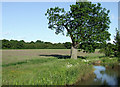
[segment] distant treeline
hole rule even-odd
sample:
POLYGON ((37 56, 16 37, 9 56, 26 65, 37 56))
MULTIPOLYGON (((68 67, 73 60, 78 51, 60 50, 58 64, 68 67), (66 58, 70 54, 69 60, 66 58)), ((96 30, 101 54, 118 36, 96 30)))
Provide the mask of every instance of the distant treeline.
POLYGON ((32 42, 26 42, 23 40, 17 41, 19 40, 10 40, 2 39, 4 40, 0 40, 1 43, 2 41, 2 47, 0 48, 5 49, 70 49, 71 47, 71 43, 70 42, 60 43, 54 43, 54 44, 50 42, 46 42, 39 40, 35 41, 37 42, 30 41, 32 42))
MULTIPOLYGON (((70 49, 71 47, 71 42, 59 43, 43 42, 45 41, 38 40, 34 42, 33 41, 29 42, 25 42, 24 40, 17 41, 19 40, 10 40, 2 39, 4 40, 0 40, 0 42, 2 42, 1 46, 0 44, 1 47, 0 48, 5 49, 70 49)), ((97 43, 93 46, 97 49, 99 49, 103 46, 99 43, 97 43)), ((78 49, 82 48, 81 47, 81 45, 85 45, 86 44, 83 44, 79 45, 78 49)))

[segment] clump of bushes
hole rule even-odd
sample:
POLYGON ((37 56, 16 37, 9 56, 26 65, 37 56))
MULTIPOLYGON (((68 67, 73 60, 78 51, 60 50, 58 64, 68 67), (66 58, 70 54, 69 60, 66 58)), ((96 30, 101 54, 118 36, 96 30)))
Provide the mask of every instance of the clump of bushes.
POLYGON ((120 30, 119 32, 116 28, 116 34, 114 44, 115 42, 115 49, 114 52, 115 50, 114 54, 115 56, 120 58, 120 30))
POLYGON ((100 53, 104 53, 106 57, 107 56, 112 56, 119 57, 120 59, 120 30, 119 32, 116 28, 116 32, 115 41, 112 41, 115 43, 113 44, 110 43, 104 44, 103 48, 99 50, 100 53))
POLYGON ((115 46, 113 44, 110 43, 106 44, 103 46, 105 47, 99 50, 100 53, 104 53, 106 57, 107 56, 110 56, 114 55, 114 50, 115 46))
POLYGON ((71 47, 71 43, 70 42, 60 43, 56 43, 46 42, 39 40, 35 41, 37 42, 30 41, 32 42, 26 42, 23 40, 17 41, 19 40, 10 40, 2 39, 4 40, 0 40, 0 50, 1 48, 4 49, 70 49, 71 47))

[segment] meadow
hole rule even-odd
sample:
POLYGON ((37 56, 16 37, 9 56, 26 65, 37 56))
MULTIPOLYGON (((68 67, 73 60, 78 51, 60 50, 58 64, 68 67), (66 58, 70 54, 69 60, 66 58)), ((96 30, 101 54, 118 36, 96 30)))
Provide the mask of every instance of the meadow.
POLYGON ((16 50, 12 49, 14 50, 1 50, 2 52, 2 84, 5 85, 71 85, 75 83, 79 80, 81 80, 84 78, 82 77, 88 76, 93 73, 94 69, 92 64, 90 64, 94 61, 101 60, 104 64, 104 62, 111 63, 111 61, 113 62, 117 62, 117 58, 109 58, 104 56, 104 54, 99 53, 97 49, 95 53, 88 53, 78 52, 78 60, 70 59, 70 49, 26 49, 16 50))

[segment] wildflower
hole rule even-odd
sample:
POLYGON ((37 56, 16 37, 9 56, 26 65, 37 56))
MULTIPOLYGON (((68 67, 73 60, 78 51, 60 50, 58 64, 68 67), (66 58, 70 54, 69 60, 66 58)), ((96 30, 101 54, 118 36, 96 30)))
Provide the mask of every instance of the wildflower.
POLYGON ((85 62, 89 62, 89 60, 82 59, 84 60, 81 61, 85 62))
POLYGON ((72 67, 72 64, 68 64, 67 67, 68 68, 72 67))

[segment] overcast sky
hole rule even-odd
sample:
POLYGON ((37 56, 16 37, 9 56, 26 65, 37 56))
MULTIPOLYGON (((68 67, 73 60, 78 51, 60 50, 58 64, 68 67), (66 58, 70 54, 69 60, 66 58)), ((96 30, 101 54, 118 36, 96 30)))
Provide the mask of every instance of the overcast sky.
MULTIPOLYGON (((47 9, 53 7, 58 6, 62 8, 66 8, 64 9, 68 11, 70 5, 76 3, 74 2, 3 2, 2 5, 2 37, 0 37, 0 39, 8 39, 8 40, 12 39, 19 40, 32 41, 41 40, 43 41, 56 43, 61 42, 71 42, 70 38, 62 35, 63 34, 56 35, 53 30, 48 29, 48 21, 46 16, 45 15, 47 9)), ((110 14, 109 14, 111 22, 109 31, 111 34, 111 43, 114 39, 115 32, 115 28, 118 28, 118 3, 116 2, 99 2, 102 4, 102 8, 103 7, 110 10, 110 14)), ((94 3, 96 3, 95 1, 94 3)))

